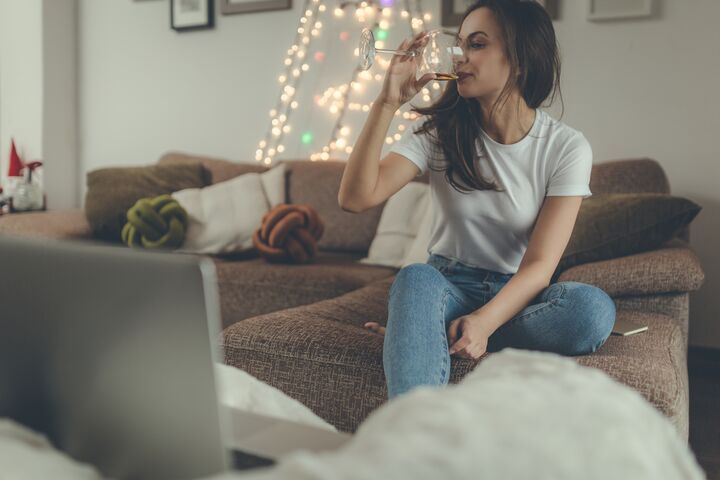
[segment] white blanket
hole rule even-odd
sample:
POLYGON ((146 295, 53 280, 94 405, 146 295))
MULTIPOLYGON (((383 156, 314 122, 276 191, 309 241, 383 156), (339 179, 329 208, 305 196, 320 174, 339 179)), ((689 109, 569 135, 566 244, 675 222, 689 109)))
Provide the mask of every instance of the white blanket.
MULTIPOLYGON (((552 354, 505 349, 485 360, 459 384, 441 388, 419 388, 382 406, 368 417, 351 441, 336 451, 320 454, 297 452, 282 459, 277 466, 260 471, 214 476, 213 480, 308 479, 487 479, 619 480, 702 479, 704 475, 687 445, 669 422, 635 391, 613 380, 602 371, 578 366, 574 360, 552 354)), ((8 423, 0 423, 0 479, 68 478, 86 480, 100 478, 92 469, 76 464, 51 448, 42 438, 8 423)), ((271 387, 249 383, 261 391, 271 387)), ((291 415, 293 405, 284 411, 291 415)))

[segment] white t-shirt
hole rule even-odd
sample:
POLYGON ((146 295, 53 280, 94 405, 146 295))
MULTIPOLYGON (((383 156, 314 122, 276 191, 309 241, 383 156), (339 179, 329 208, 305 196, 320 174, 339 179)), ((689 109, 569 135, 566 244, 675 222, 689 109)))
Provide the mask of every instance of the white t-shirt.
MULTIPOLYGON (((536 109, 535 121, 528 134, 518 142, 510 145, 500 144, 481 131, 487 155, 478 156, 479 170, 486 180, 494 180, 504 191, 474 190, 466 195, 457 191, 446 181, 444 173, 431 170, 429 175, 433 217, 432 234, 427 253, 442 255, 468 265, 503 273, 516 273, 527 248, 534 224, 546 196, 590 196, 589 183, 592 165, 592 149, 583 134, 554 119, 540 109, 536 109)), ((426 119, 422 116, 391 149, 416 164, 424 174, 430 161, 433 166, 443 166, 444 162, 436 163, 433 146, 427 135, 414 133, 426 119)))

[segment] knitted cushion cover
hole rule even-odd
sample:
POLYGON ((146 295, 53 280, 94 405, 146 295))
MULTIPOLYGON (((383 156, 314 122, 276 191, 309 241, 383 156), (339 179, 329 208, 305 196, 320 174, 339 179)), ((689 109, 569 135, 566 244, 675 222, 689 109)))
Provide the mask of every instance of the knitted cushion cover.
POLYGON ((263 216, 261 227, 253 234, 253 244, 263 258, 270 262, 285 263, 306 263, 313 259, 317 252, 317 242, 323 234, 324 226, 317 213, 310 205, 281 204, 274 207, 263 216))

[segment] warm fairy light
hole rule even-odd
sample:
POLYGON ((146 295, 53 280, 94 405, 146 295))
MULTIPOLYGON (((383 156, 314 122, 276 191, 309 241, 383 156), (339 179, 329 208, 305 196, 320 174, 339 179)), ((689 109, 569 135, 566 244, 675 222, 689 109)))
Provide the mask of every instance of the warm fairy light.
MULTIPOLYGON (((322 33, 323 23, 319 18, 317 12, 324 12, 327 7, 318 0, 312 0, 303 17, 299 19, 296 38, 284 59, 285 71, 277 77, 281 87, 278 107, 270 111, 271 126, 269 135, 259 143, 255 153, 255 159, 270 165, 276 156, 286 151, 286 147, 281 144, 283 134, 289 133, 292 129, 291 125, 287 124, 289 113, 298 107, 298 102, 292 99, 297 95, 298 82, 303 72, 309 71, 311 65, 301 62, 310 56, 309 44, 322 33)), ((328 110, 330 114, 337 115, 333 137, 329 143, 322 148, 322 152, 313 152, 309 154, 311 161, 328 160, 332 152, 343 152, 350 155, 354 148, 349 144, 351 131, 350 127, 341 123, 347 110, 358 112, 369 112, 373 103, 348 102, 349 98, 365 91, 369 81, 383 82, 384 78, 383 71, 388 69, 391 62, 391 57, 378 56, 375 60, 376 72, 372 74, 368 71, 354 72, 353 81, 329 88, 323 94, 313 96, 313 103, 328 110)), ((391 15, 401 9, 393 10, 393 0, 381 0, 380 3, 365 0, 355 4, 355 15, 360 23, 374 22, 375 42, 376 48, 385 48, 388 30, 392 27, 391 15), (375 19, 380 14, 381 18, 375 19)), ((400 12, 400 17, 406 20, 414 31, 426 28, 424 22, 432 20, 431 13, 416 12, 412 15, 408 8, 400 12)), ((390 144, 401 139, 406 126, 401 124, 386 136, 385 143, 390 144)), ((435 82, 422 89, 422 99, 427 101, 441 89, 441 85, 435 82)), ((345 9, 339 7, 331 7, 332 14, 331 20, 346 16, 345 9)), ((398 111, 394 114, 405 120, 413 120, 418 116, 406 112, 402 113, 398 111)), ((314 61, 320 62, 325 60, 326 52, 318 51, 313 54, 314 61)), ((350 39, 350 32, 342 31, 339 36, 340 40, 346 41, 350 39)), ((308 140, 307 135, 312 139, 312 132, 304 132, 303 137, 303 145, 308 140)), ((356 47, 353 52, 355 56, 360 56, 356 47)))

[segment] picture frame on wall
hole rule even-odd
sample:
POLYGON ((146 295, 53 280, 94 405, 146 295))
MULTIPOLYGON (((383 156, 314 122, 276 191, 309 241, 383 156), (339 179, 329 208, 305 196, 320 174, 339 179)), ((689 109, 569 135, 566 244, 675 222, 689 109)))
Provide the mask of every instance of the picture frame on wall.
POLYGON ((278 10, 292 9, 292 0, 220 0, 220 10, 223 15, 260 12, 278 10))
POLYGON ((653 0, 587 0, 588 4, 587 19, 591 21, 597 21, 621 19, 629 19, 636 18, 651 17, 653 12, 653 0))
MULTIPOLYGON (((474 0, 441 0, 441 25, 444 27, 459 27, 464 13, 468 7, 474 3, 474 0)), ((551 19, 557 19, 559 10, 559 0, 534 0, 546 9, 551 19)))
POLYGON ((172 29, 180 32, 213 28, 214 24, 214 13, 213 8, 214 0, 170 0, 170 21, 172 29))

